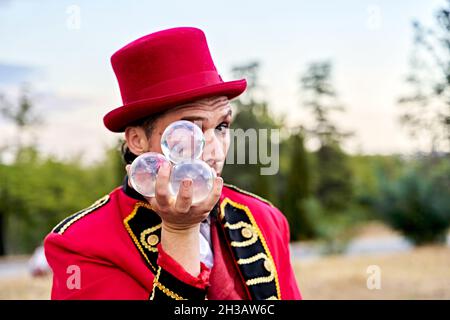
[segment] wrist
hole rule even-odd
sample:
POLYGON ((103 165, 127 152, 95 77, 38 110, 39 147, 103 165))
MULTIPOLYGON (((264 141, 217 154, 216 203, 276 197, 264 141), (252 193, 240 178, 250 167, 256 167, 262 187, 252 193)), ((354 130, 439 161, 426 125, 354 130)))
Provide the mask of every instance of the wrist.
POLYGON ((161 245, 164 251, 177 262, 184 267, 186 271, 195 277, 197 277, 200 272, 200 251, 199 247, 200 243, 200 225, 195 225, 188 228, 179 228, 179 226, 174 227, 171 225, 163 222, 161 228, 161 245))
POLYGON ((162 231, 169 234, 179 235, 183 235, 194 234, 198 233, 200 229, 200 223, 195 224, 191 225, 187 225, 173 224, 162 221, 161 226, 162 231))

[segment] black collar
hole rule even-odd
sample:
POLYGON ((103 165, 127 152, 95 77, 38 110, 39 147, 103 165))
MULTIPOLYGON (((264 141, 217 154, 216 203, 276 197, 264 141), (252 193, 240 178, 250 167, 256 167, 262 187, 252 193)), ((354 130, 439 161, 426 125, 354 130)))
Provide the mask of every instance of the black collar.
POLYGON ((122 186, 122 188, 125 194, 137 200, 146 202, 146 200, 144 197, 131 187, 129 186, 128 181, 128 177, 129 176, 125 175, 124 180, 122 186))

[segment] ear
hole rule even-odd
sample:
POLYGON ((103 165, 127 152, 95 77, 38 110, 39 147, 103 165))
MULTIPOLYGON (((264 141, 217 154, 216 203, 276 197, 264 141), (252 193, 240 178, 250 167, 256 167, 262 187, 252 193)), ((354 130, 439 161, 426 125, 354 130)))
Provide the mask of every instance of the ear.
POLYGON ((127 145, 131 152, 135 154, 135 155, 139 155, 148 151, 148 140, 145 133, 144 129, 140 127, 127 127, 125 130, 125 138, 127 145))

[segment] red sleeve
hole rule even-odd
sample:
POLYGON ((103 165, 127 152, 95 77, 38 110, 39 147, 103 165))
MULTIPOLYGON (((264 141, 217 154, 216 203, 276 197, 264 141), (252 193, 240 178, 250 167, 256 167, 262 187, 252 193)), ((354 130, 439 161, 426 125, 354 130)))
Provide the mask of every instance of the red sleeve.
POLYGON ((158 258, 157 262, 158 266, 164 269, 179 280, 191 286, 201 289, 205 289, 209 285, 209 281, 210 269, 201 261, 201 270, 200 274, 196 278, 189 273, 176 261, 169 255, 164 251, 160 243, 158 246, 158 258))
POLYGON ((95 258, 82 255, 72 250, 69 242, 61 235, 54 233, 50 233, 46 238, 44 243, 46 258, 53 272, 53 284, 51 296, 52 299, 107 300, 113 300, 117 299, 126 300, 149 299, 148 291, 137 283, 134 279, 124 272, 108 262, 95 258))
POLYGON ((284 215, 280 212, 282 220, 282 234, 284 235, 283 240, 281 251, 283 252, 282 257, 284 257, 280 266, 280 271, 277 273, 283 277, 280 281, 282 285, 282 288, 281 292, 283 300, 301 300, 302 298, 293 269, 290 257, 291 257, 289 245, 290 241, 290 232, 288 222, 284 215))
POLYGON ((158 266, 158 272, 154 279, 153 291, 151 297, 152 300, 169 300, 174 299, 179 300, 183 299, 190 300, 205 300, 206 296, 206 290, 209 283, 210 269, 205 264, 201 263, 201 272, 196 278, 186 271, 183 267, 164 251, 160 243, 158 246, 158 258, 157 262, 158 266))

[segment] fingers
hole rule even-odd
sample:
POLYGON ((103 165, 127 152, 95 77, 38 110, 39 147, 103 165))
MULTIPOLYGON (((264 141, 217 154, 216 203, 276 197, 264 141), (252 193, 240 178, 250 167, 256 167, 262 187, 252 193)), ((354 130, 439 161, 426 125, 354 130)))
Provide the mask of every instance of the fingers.
POLYGON ((170 163, 164 163, 159 170, 156 181, 156 190, 155 197, 159 207, 163 208, 170 206, 170 200, 171 196, 169 193, 169 180, 171 169, 170 163))
MULTIPOLYGON (((193 210, 193 214, 205 213, 209 213, 220 198, 223 185, 223 179, 220 177, 215 177, 212 190, 206 199, 200 203, 192 205, 193 193, 193 181, 190 179, 184 179, 180 185, 179 191, 175 200, 169 191, 169 185, 171 170, 171 165, 168 163, 163 163, 160 169, 159 169, 156 181, 156 190, 155 197, 146 197, 152 208, 161 214, 166 214, 170 212, 187 213, 193 210)), ((125 168, 129 177, 131 167, 129 164, 125 168)))
POLYGON ((191 179, 184 179, 180 185, 180 186, 175 205, 176 212, 185 213, 189 212, 192 202, 193 189, 192 185, 193 183, 191 179))

